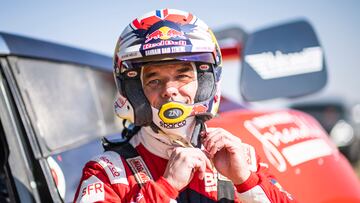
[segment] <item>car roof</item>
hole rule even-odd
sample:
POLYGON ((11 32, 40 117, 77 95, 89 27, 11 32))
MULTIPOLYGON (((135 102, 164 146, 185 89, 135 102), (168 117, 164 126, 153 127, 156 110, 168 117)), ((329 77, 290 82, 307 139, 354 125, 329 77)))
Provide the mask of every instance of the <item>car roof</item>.
POLYGON ((112 58, 108 56, 68 46, 62 45, 55 43, 23 36, 1 32, 0 33, 0 55, 13 55, 34 58, 39 58, 41 59, 58 61, 70 63, 74 63, 83 65, 87 65, 98 68, 108 71, 112 71, 112 58))

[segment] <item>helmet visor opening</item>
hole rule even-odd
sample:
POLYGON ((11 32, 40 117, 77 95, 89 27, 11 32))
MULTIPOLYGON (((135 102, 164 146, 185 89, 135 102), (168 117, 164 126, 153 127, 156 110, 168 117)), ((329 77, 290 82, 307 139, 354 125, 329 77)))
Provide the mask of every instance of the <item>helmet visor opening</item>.
MULTIPOLYGON (((174 78, 172 82, 174 87, 181 88, 186 85, 197 80, 197 74, 196 67, 194 62, 181 61, 171 61, 163 61, 145 64, 141 69, 141 74, 140 79, 141 77, 142 86, 147 85, 148 87, 152 87, 159 88, 166 83, 167 77, 165 81, 160 81, 165 78, 161 76, 161 72, 168 72, 164 75, 168 76, 170 69, 174 70, 172 74, 174 78)), ((197 90, 197 84, 196 87, 197 90)))

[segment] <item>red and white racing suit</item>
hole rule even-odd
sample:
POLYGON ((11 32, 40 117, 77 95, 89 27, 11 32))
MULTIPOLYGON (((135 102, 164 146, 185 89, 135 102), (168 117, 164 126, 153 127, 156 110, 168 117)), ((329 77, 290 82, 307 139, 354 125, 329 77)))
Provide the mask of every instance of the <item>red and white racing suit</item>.
MULTIPOLYGON (((74 198, 74 202, 152 202, 156 203, 169 202, 195 202, 199 203, 208 202, 218 202, 218 173, 214 170, 208 169, 203 180, 199 179, 197 174, 194 175, 190 183, 180 192, 176 190, 164 179, 163 175, 167 165, 169 156, 167 152, 170 146, 147 134, 150 133, 149 129, 143 127, 130 141, 130 143, 141 157, 134 158, 130 160, 126 160, 116 152, 112 151, 107 151, 102 154, 95 157, 85 165, 81 181, 74 198)), ((259 162, 259 160, 255 153, 249 153, 249 161, 254 163, 251 175, 245 182, 239 185, 235 185, 234 202, 293 202, 291 195, 279 187, 275 179, 267 173, 267 165, 259 162)))

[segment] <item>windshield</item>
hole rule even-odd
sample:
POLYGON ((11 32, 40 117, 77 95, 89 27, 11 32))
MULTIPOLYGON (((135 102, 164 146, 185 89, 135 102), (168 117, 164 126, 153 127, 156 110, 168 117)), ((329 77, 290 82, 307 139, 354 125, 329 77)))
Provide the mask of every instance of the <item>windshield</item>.
POLYGON ((13 57, 10 61, 17 66, 17 70, 13 72, 32 125, 39 142, 44 153, 58 152, 62 151, 66 148, 79 145, 99 137, 117 132, 120 132, 120 126, 113 112, 113 101, 115 94, 115 86, 111 72, 103 72, 93 68, 70 64, 29 59, 13 57))

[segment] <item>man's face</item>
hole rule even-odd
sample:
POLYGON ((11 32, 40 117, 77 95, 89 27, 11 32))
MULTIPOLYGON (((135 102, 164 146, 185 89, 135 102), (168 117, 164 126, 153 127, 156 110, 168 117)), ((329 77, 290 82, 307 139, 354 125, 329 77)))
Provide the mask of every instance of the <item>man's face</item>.
POLYGON ((176 101, 188 104, 193 104, 195 96, 197 89, 197 78, 196 73, 192 65, 188 61, 183 63, 166 64, 154 65, 149 65, 144 67, 142 76, 143 88, 145 95, 152 106, 158 109, 165 103, 171 101, 176 101))

